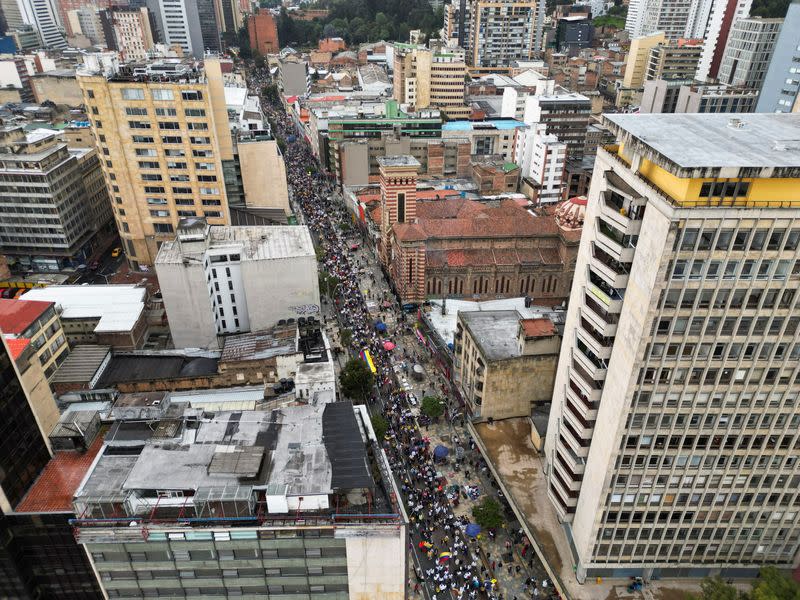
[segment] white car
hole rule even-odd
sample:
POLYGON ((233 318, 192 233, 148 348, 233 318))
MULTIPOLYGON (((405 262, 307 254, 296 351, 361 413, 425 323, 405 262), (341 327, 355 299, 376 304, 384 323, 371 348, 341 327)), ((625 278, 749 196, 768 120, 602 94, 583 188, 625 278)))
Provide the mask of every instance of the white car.
POLYGON ((414 394, 410 393, 407 396, 408 401, 411 406, 417 406, 418 402, 417 398, 414 394))

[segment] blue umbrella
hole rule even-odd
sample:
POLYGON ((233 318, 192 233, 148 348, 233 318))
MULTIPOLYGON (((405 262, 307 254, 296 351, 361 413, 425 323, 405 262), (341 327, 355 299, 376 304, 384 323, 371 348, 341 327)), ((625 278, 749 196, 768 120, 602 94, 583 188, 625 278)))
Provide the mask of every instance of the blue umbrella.
POLYGON ((434 457, 441 459, 447 457, 449 453, 449 449, 442 445, 437 445, 434 450, 434 457))
POLYGON ((471 523, 466 526, 465 532, 467 536, 476 538, 481 531, 481 526, 475 523, 471 523))
POLYGON ((376 321, 375 325, 375 329, 380 332, 384 332, 388 329, 387 328, 386 324, 381 321, 376 321))

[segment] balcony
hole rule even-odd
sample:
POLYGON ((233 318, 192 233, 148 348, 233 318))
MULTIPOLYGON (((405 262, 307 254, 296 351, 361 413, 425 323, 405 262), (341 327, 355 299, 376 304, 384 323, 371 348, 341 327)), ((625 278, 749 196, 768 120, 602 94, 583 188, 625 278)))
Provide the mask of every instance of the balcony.
POLYGON ((578 483, 583 480, 583 470, 585 466, 584 464, 578 464, 578 471, 573 470, 573 469, 563 455, 563 448, 559 446, 556 452, 556 459, 553 463, 558 465, 568 481, 578 483))
POLYGON ((591 437, 594 425, 594 421, 587 420, 582 416, 580 415, 578 406, 576 407, 575 403, 568 399, 565 403, 566 410, 563 413, 564 420, 570 424, 574 431, 584 439, 590 439, 591 437))
POLYGON ((593 380, 598 381, 603 381, 607 372, 607 363, 593 354, 583 342, 579 339, 573 349, 573 357, 586 371, 593 380))
POLYGON ((552 473, 551 481, 557 484, 561 489, 561 493, 572 499, 578 500, 580 485, 575 489, 567 483, 557 469, 554 469, 552 473))
POLYGON ((606 337, 613 337, 616 332, 617 315, 606 312, 591 296, 587 295, 584 298, 584 304, 580 309, 581 317, 594 327, 595 331, 600 335, 606 337))
POLYGON ((601 394, 599 390, 588 393, 570 376, 567 387, 567 395, 571 397, 583 405, 583 410, 588 418, 594 419, 599 406, 599 402, 601 394))
POLYGON ((589 263, 591 268, 599 275, 604 278, 610 287, 624 289, 627 285, 630 268, 630 264, 621 262, 615 259, 596 244, 592 242, 592 256, 589 263))
POLYGON ((613 344, 613 338, 604 338, 596 333, 593 327, 585 319, 581 319, 581 326, 576 329, 578 337, 593 353, 596 356, 606 362, 610 357, 613 344))
POLYGON ((597 231, 596 242, 613 257, 622 262, 632 262, 635 249, 638 239, 638 235, 629 235, 617 229, 601 217, 597 222, 597 231))
POLYGON ((611 286, 602 278, 590 269, 587 284, 587 290, 605 309, 608 313, 619 313, 621 310, 625 292, 624 288, 615 288, 611 286))
POLYGON ((602 393, 602 381, 598 381, 592 378, 589 374, 577 361, 573 360, 571 366, 574 372, 573 374, 576 378, 576 382, 588 392, 591 398, 596 393, 602 393))

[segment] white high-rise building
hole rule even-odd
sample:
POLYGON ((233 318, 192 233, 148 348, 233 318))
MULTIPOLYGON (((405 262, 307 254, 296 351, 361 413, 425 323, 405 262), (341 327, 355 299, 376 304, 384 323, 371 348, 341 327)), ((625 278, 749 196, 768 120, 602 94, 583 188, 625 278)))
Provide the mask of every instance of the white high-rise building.
POLYGON ((800 146, 782 140, 800 139, 800 118, 794 115, 746 114, 617 115, 605 116, 606 125, 616 134, 617 146, 598 150, 565 326, 545 446, 548 494, 570 537, 580 581, 596 576, 693 577, 720 574, 723 578, 753 576, 764 563, 791 570, 800 556, 800 475, 797 471, 800 421, 800 316, 798 309, 800 278, 800 146))
POLYGON ((790 5, 785 19, 780 31, 761 90, 757 107, 757 112, 800 112, 800 41, 797 36, 800 29, 800 0, 794 0, 790 5))
POLYGON ((659 31, 664 32, 667 39, 673 40, 686 37, 687 29, 694 29, 693 23, 699 16, 698 4, 702 0, 631 0, 625 28, 630 34, 631 38, 646 36, 659 31))
POLYGON ((535 123, 519 137, 518 163, 522 171, 521 176, 529 181, 535 187, 537 203, 548 204, 557 202, 563 198, 566 169, 567 149, 567 144, 559 141, 556 135, 546 133, 547 126, 542 123, 535 123))
POLYGON ((0 5, 10 30, 18 29, 26 25, 31 25, 37 29, 42 45, 47 48, 60 49, 67 48, 63 28, 58 15, 58 11, 53 0, 0 0, 0 5))
POLYGON ((716 77, 727 42, 732 24, 739 19, 748 17, 753 0, 714 0, 704 30, 693 36, 704 39, 703 49, 695 77, 698 81, 712 80, 716 77))

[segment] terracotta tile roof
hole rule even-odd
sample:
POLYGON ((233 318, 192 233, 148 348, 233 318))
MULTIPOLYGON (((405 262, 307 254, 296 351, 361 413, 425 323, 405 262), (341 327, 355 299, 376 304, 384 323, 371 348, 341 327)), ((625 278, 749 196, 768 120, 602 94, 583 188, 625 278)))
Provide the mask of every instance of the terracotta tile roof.
POLYGON ((491 266, 507 266, 530 263, 537 264, 551 264, 544 261, 538 249, 488 249, 461 249, 431 250, 426 253, 426 265, 433 268, 438 267, 491 266))
POLYGON ((0 329, 5 333, 18 335, 22 333, 44 313, 53 304, 52 302, 18 299, 0 299, 0 329))
POLYGON ((86 452, 70 451, 61 451, 56 453, 46 466, 44 470, 23 499, 15 508, 15 512, 60 512, 72 510, 72 502, 74 494, 100 450, 104 441, 104 437, 101 433, 86 452))
POLYGON ((29 345, 31 340, 28 338, 15 338, 5 337, 8 348, 11 355, 14 360, 18 359, 24 351, 27 346, 29 345))
POLYGON ((544 318, 533 318, 529 319, 521 319, 520 322, 526 338, 539 337, 549 337, 557 334, 557 329, 550 319, 544 318))

